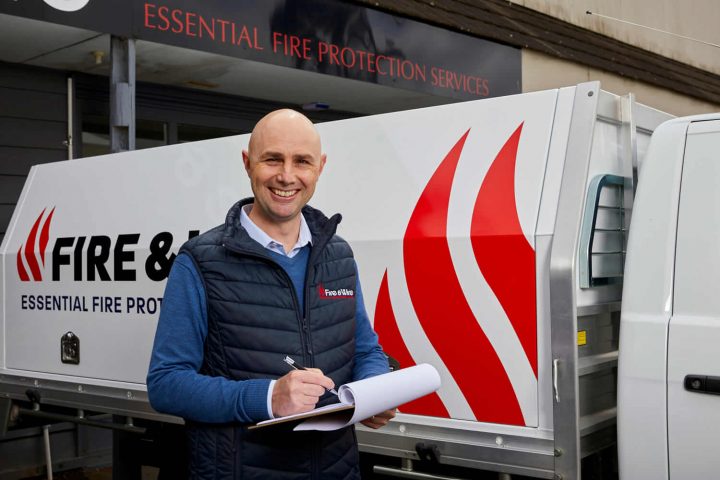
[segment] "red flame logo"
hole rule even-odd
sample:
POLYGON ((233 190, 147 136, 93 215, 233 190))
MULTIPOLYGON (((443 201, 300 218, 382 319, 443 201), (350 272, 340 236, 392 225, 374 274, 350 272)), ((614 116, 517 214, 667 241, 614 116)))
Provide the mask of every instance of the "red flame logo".
MULTIPOLYGON (((453 265, 447 237, 448 213, 451 189, 457 167, 469 130, 458 141, 435 171, 420 197, 410 218, 403 240, 405 278, 413 308, 426 335, 456 382, 478 421, 520 425, 525 425, 523 414, 509 378, 492 344, 484 333, 467 302, 453 265)), ((514 181, 517 150, 522 129, 522 123, 501 148, 484 179, 477 196, 472 216, 470 230, 472 248, 478 267, 507 315, 537 377, 535 257, 534 251, 523 234, 517 212, 514 181)), ((391 302, 386 270, 378 293, 374 325, 384 349, 405 368, 416 364, 400 333, 391 302)), ((436 392, 401 407, 404 413, 449 417, 449 412, 436 392)))
POLYGON ((43 222, 42 221, 46 209, 43 210, 37 218, 25 242, 19 249, 17 255, 17 269, 19 277, 23 281, 30 281, 31 277, 25 267, 23 259, 29 270, 34 281, 42 281, 42 275, 36 252, 39 251, 40 258, 43 268, 45 264, 45 252, 49 238, 49 231, 51 222, 55 208, 53 208, 43 222), (39 229, 41 230, 39 239, 37 234, 39 229))

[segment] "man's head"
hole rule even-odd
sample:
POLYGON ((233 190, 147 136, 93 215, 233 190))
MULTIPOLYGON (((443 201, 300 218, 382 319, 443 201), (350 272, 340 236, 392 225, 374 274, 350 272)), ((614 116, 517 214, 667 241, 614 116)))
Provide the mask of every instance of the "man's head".
POLYGON ((298 214, 314 194, 316 184, 325 164, 326 158, 321 149, 320 137, 311 121, 300 113, 287 109, 270 112, 258 122, 252 132, 247 150, 242 152, 244 165, 250 179, 255 200, 250 217, 260 228, 267 229, 290 224, 299 220, 298 214))

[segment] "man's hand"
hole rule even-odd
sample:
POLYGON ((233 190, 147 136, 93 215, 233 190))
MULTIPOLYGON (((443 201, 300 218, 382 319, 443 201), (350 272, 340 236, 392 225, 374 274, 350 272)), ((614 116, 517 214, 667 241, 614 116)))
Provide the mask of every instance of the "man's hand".
POLYGON ((367 427, 371 428, 376 429, 380 428, 386 425, 391 419, 395 417, 396 413, 396 409, 391 409, 370 417, 360 422, 367 427))
POLYGON ((309 411, 313 409, 322 395, 328 390, 334 388, 334 382, 328 377, 324 376, 321 370, 313 368, 303 370, 293 370, 275 382, 272 395, 272 411, 276 418, 309 411))

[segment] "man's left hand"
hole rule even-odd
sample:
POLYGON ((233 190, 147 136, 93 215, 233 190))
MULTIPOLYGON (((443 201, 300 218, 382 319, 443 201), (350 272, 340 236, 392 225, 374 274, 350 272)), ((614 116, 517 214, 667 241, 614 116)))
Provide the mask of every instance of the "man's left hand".
POLYGON ((395 417, 396 413, 396 409, 390 409, 370 417, 366 419, 361 422, 364 426, 375 429, 378 429, 388 424, 389 420, 395 417))

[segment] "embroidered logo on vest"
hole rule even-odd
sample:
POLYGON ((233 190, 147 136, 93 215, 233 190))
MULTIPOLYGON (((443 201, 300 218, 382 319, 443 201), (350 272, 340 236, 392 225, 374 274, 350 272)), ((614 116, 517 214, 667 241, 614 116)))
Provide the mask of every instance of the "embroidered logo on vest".
POLYGON ((334 290, 325 288, 322 284, 318 284, 318 292, 320 299, 354 298, 354 290, 350 289, 342 288, 334 290))

